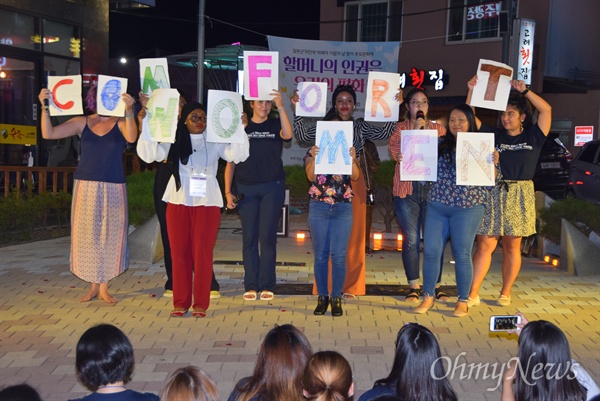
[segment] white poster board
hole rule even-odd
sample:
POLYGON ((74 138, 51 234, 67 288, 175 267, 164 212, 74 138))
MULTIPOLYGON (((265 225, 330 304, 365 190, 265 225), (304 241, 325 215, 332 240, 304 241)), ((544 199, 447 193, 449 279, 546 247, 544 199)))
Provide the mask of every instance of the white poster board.
POLYGON ((400 163, 401 175, 401 181, 437 181, 438 143, 438 135, 437 130, 402 130, 401 144, 402 162, 400 163))
POLYGON ((513 69, 508 65, 490 60, 480 59, 477 71, 477 83, 473 90, 470 105, 476 107, 480 107, 495 110, 504 111, 507 105, 511 87, 510 83, 513 76, 513 69))
POLYGON ((226 143, 244 143, 244 137, 246 134, 241 119, 243 111, 242 99, 240 94, 235 92, 215 90, 208 90, 208 97, 207 124, 207 142, 226 143))
POLYGON ((153 90, 150 96, 147 105, 147 113, 142 125, 142 134, 145 138, 149 138, 153 141, 160 142, 174 143, 179 111, 179 93, 176 89, 162 88, 153 90))
POLYGON ((376 121, 383 122, 399 120, 399 107, 398 103, 395 99, 400 83, 400 75, 396 73, 379 72, 369 71, 366 96, 365 115, 365 121, 376 121))
POLYGON ((105 116, 112 116, 123 117, 125 113, 125 105, 121 95, 127 92, 128 79, 124 78, 102 75, 98 75, 98 82, 96 103, 97 105, 97 114, 105 116))
POLYGON ((51 93, 49 104, 49 110, 50 116, 83 115, 82 88, 82 75, 74 75, 72 76, 48 76, 48 88, 51 93))
POLYGON ((493 163, 494 141, 494 133, 466 132, 457 132, 456 160, 456 185, 485 186, 495 186, 495 168, 493 163))
POLYGON ((299 82, 297 90, 299 100, 296 106, 295 115, 297 116, 310 117, 322 117, 326 115, 326 108, 328 100, 328 96, 327 83, 323 82, 299 82))
POLYGON ((278 52, 260 51, 243 51, 244 63, 244 96, 246 100, 271 100, 273 96, 269 95, 274 91, 279 89, 278 77, 279 61, 279 56, 278 52))
POLYGON ((352 159, 350 155, 350 149, 353 145, 353 122, 349 121, 318 121, 316 125, 316 138, 315 143, 319 148, 319 152, 315 159, 315 174, 335 174, 352 175, 352 159))
POLYGON ((139 59, 141 87, 140 87, 142 92, 149 95, 156 89, 163 88, 171 88, 170 83, 168 69, 168 63, 166 58, 152 58, 148 59, 139 59))

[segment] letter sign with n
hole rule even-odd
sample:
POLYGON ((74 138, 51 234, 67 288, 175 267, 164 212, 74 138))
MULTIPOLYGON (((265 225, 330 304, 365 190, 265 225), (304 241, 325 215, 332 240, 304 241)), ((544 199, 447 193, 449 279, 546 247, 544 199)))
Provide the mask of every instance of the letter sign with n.
POLYGON ((246 100, 272 100, 270 93, 274 90, 278 90, 278 82, 279 52, 244 51, 244 96, 246 100))
POLYGON ((353 145, 353 123, 350 121, 318 121, 316 128, 316 138, 315 143, 319 148, 319 152, 315 160, 315 174, 336 174, 351 175, 352 171, 352 160, 350 156, 350 149, 353 145))

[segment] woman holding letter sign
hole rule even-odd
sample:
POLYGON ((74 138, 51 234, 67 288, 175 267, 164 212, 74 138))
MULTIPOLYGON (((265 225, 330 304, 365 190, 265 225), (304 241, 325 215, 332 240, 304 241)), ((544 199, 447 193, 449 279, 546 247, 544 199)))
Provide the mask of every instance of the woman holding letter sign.
MULTIPOLYGON (((456 162, 456 139, 458 132, 477 132, 474 111, 466 104, 460 104, 451 109, 448 119, 448 129, 451 135, 445 135, 440 139, 438 155, 437 181, 433 183, 428 195, 427 210, 424 227, 423 302, 413 311, 416 313, 425 313, 434 305, 435 286, 440 274, 440 263, 447 240, 451 238, 452 251, 455 261, 456 280, 458 291, 458 299, 452 316, 459 317, 467 316, 468 310, 467 301, 473 275, 473 268, 471 251, 477 230, 481 223, 484 211, 484 206, 488 201, 489 187, 456 184, 457 167, 456 162)), ((494 161, 497 164, 499 154, 495 153, 494 161)))
MULTIPOLYGON (((491 192, 491 201, 486 207, 482 224, 478 231, 476 251, 473 257, 474 269, 473 281, 469 298, 469 306, 476 306, 480 304, 479 289, 490 267, 493 253, 501 236, 503 252, 502 273, 503 284, 497 303, 503 307, 511 303, 511 289, 518 275, 521 265, 521 238, 536 233, 535 222, 535 206, 533 178, 540 152, 549 132, 552 120, 552 110, 550 105, 539 96, 528 89, 523 81, 513 80, 510 86, 519 93, 510 96, 506 110, 499 115, 499 122, 502 126, 501 130, 482 126, 481 131, 495 132, 495 143, 500 156, 500 180, 491 192), (537 122, 533 123, 530 101, 538 112, 537 122)), ((468 83, 469 92, 467 100, 469 103, 474 86, 478 83, 476 75, 468 83)))
POLYGON ((285 198, 285 178, 282 159, 283 142, 292 139, 292 128, 282 104, 282 97, 280 91, 274 90, 271 94, 273 100, 253 100, 249 102, 252 110, 252 116, 246 128, 250 144, 250 155, 246 161, 235 166, 231 163, 227 164, 224 176, 225 193, 228 209, 238 208, 242 224, 244 275, 244 300, 259 300, 270 301, 274 296, 273 292, 276 282, 276 258, 277 226, 285 198), (276 106, 280 118, 269 118, 273 104, 276 106), (237 196, 232 192, 234 179, 237 196), (240 200, 242 193, 244 197, 240 200))
MULTIPOLYGON (((436 129, 439 137, 446 135, 446 130, 443 125, 430 121, 428 117, 429 98, 423 89, 413 88, 407 95, 405 103, 407 110, 407 117, 404 121, 397 123, 388 146, 391 156, 397 162, 394 176, 393 189, 395 214, 403 236, 402 249, 402 259, 410 290, 405 300, 409 302, 419 302, 420 292, 420 257, 419 253, 420 241, 420 232, 425 220, 427 209, 427 198, 430 186, 430 182, 402 181, 400 168, 402 135, 402 130, 436 129)), ((437 287, 435 297, 439 300, 447 300, 448 296, 437 287)), ((440 266, 442 261, 440 257, 440 266)))
POLYGON ((312 183, 309 193, 311 199, 309 207, 309 224, 313 239, 314 251, 314 272, 318 295, 318 302, 313 314, 318 315, 325 315, 330 302, 332 316, 343 316, 342 292, 346 275, 346 256, 352 225, 352 200, 353 194, 351 181, 356 182, 360 175, 355 149, 351 147, 349 151, 352 161, 352 175, 324 174, 315 175, 315 159, 319 151, 319 146, 312 146, 305 157, 305 169, 307 177, 312 183), (332 263, 331 276, 332 288, 330 293, 328 289, 328 262, 331 256, 332 263))
POLYGON ((210 303, 210 292, 213 269, 213 250, 217 237, 223 198, 216 178, 219 157, 230 162, 241 162, 248 157, 248 141, 241 144, 207 143, 205 133, 207 118, 204 106, 194 101, 183 106, 177 126, 174 144, 156 142, 142 136, 139 140, 137 150, 141 158, 146 161, 161 161, 166 158, 173 166, 172 173, 163 197, 167 205, 166 215, 168 235, 171 249, 173 276, 173 301, 174 309, 170 314, 174 317, 183 317, 192 306, 194 317, 205 317, 210 303))
MULTIPOLYGON (((346 299, 351 299, 358 295, 364 295, 366 291, 365 275, 366 271, 366 261, 365 254, 366 210, 367 192, 364 178, 360 174, 359 177, 352 185, 354 196, 352 203, 353 224, 347 252, 346 265, 347 274, 342 296, 346 299)), ((374 140, 384 140, 389 138, 396 122, 388 122, 379 127, 369 124, 361 118, 354 120, 353 116, 356 100, 356 93, 352 85, 339 84, 335 89, 332 96, 332 107, 323 120, 329 121, 335 119, 342 121, 353 121, 353 145, 359 160, 363 157, 362 152, 365 139, 374 140)), ((306 125, 303 117, 296 116, 294 120, 294 131, 300 141, 315 143, 316 135, 316 125, 306 125)), ((299 101, 297 91, 291 99, 294 109, 299 101)), ((402 90, 395 96, 398 102, 402 102, 402 90)))
MULTIPOLYGON (((86 108, 94 113, 87 116, 77 116, 53 128, 48 110, 42 107, 41 126, 43 138, 53 140, 78 135, 81 141, 81 149, 80 160, 74 178, 71 219, 71 271, 78 277, 91 283, 90 291, 79 301, 84 302, 97 298, 107 303, 116 303, 117 299, 108 294, 108 281, 127 270, 129 261, 128 248, 128 218, 126 186, 122 155, 127 143, 136 142, 138 132, 132 108, 135 101, 131 95, 124 93, 121 98, 125 105, 125 117, 103 116, 96 113, 96 85, 87 90, 86 108)), ((51 96, 51 90, 43 88, 38 96, 42 106, 51 96)))

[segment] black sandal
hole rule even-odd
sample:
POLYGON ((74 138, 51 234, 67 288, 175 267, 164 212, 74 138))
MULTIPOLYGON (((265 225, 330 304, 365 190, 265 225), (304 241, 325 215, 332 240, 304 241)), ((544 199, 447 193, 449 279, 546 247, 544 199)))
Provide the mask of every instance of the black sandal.
POLYGON ((405 301, 410 302, 419 302, 420 299, 421 289, 414 289, 412 288, 408 290, 410 291, 409 292, 407 296, 406 294, 405 301))
POLYGON ((446 302, 450 300, 450 296, 446 293, 441 290, 439 287, 434 290, 436 300, 446 302))

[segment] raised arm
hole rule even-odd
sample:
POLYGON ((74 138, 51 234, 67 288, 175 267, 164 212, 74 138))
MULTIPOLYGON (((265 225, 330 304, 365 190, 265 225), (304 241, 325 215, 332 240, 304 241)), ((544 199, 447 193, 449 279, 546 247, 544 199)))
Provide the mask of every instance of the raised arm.
POLYGON ((119 118, 119 128, 127 142, 131 143, 135 143, 138 137, 138 128, 136 124, 135 117, 133 111, 133 104, 135 103, 135 99, 128 93, 124 93, 122 96, 122 100, 124 101, 125 105, 125 118, 119 118))
POLYGON ((543 133, 547 136, 549 133, 552 121, 552 107, 542 98, 526 87, 524 81, 520 80, 511 80, 511 86, 522 94, 525 98, 529 100, 534 108, 538 111, 537 123, 543 133))
POLYGON ((292 126, 287 115, 287 113, 283 105, 282 96, 280 92, 276 90, 272 90, 274 91, 270 94, 273 96, 272 100, 276 107, 279 114, 282 129, 280 133, 281 139, 288 140, 292 139, 293 133, 292 126))
POLYGON ((470 105, 472 109, 474 114, 475 114, 476 126, 478 130, 481 128, 482 123, 480 119, 476 116, 476 110, 474 106, 471 106, 471 102, 472 94, 474 88, 477 83, 477 75, 474 75, 467 83, 468 91, 466 100, 466 104, 470 105))

